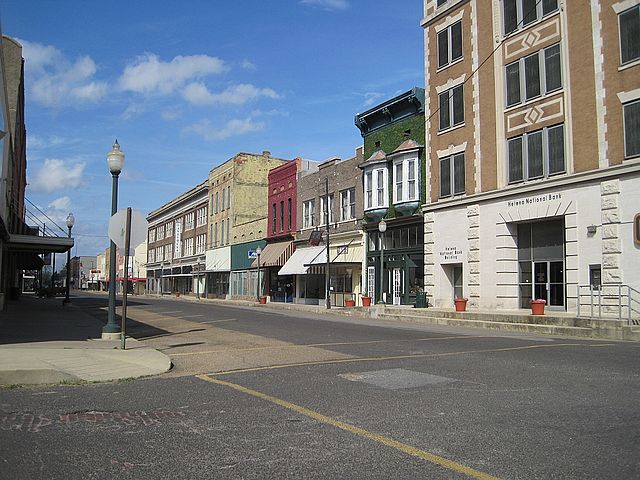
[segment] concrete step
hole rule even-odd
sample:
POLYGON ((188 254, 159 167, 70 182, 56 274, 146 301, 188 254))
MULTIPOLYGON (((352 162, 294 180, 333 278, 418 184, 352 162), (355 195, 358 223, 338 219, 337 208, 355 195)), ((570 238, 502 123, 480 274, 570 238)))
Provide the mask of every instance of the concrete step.
MULTIPOLYGON (((398 312, 387 312, 378 314, 377 318, 386 320, 399 321, 458 327, 479 328, 494 330, 502 330, 516 332, 549 335, 569 336, 578 337, 593 337, 593 329, 584 327, 509 321, 502 321, 502 315, 499 320, 479 320, 467 318, 463 318, 441 317, 429 315, 414 315, 412 311, 406 311, 402 313, 398 312)), ((598 336, 598 338, 611 338, 609 337, 602 337, 598 336)))

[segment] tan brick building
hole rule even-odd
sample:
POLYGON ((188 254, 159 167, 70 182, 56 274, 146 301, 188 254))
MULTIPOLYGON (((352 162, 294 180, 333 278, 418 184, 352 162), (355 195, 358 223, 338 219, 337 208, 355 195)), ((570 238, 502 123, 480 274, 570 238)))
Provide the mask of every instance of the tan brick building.
POLYGON ((436 305, 451 306, 455 296, 467 296, 471 307, 487 308, 528 308, 531 298, 543 298, 550 308, 575 312, 595 288, 616 297, 619 287, 640 289, 640 249, 633 241, 632 223, 640 208, 640 1, 556 0, 425 0, 423 25, 425 41, 427 201, 423 208, 425 219, 425 288, 436 305))

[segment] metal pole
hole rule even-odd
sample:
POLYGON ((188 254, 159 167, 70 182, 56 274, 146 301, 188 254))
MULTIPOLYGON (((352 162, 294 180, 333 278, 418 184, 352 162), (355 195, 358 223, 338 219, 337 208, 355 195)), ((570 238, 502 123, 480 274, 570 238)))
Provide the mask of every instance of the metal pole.
POLYGON ((330 231, 329 218, 330 220, 328 181, 328 176, 325 179, 325 209, 326 231, 326 239, 327 237, 326 246, 326 308, 331 310, 331 300, 330 296, 331 292, 330 287, 330 231))
POLYGON ((383 304, 384 302, 383 296, 384 290, 384 284, 383 286, 384 278, 384 232, 379 232, 380 244, 380 279, 379 277, 380 285, 379 296, 378 303, 383 304))
POLYGON ((256 296, 258 303, 260 300, 260 254, 257 255, 258 266, 257 277, 256 292, 256 296))
MULTIPOLYGON (((70 303, 69 293, 70 295, 70 270, 71 246, 67 252, 66 280, 66 284, 65 299, 63 300, 63 304, 70 303)), ((71 232, 72 228, 70 225, 68 228, 68 238, 71 238, 71 232)))
POLYGON ((197 267, 196 278, 196 299, 199 300, 200 298, 199 284, 200 272, 200 263, 199 260, 196 266, 197 267))
POLYGON ((56 253, 52 251, 52 258, 53 256, 52 265, 52 271, 51 282, 52 294, 55 299, 55 267, 56 253))
POLYGON ((124 281, 122 308, 122 318, 121 341, 121 349, 126 350, 125 338, 127 301, 128 285, 128 262, 130 243, 131 217, 131 207, 128 207, 127 210, 125 232, 125 246, 124 269, 123 275, 124 281))
MULTIPOLYGON (((116 334, 120 332, 120 328, 116 322, 116 266, 116 246, 114 242, 110 240, 110 252, 109 256, 110 260, 109 277, 109 292, 108 315, 108 322, 102 329, 103 334, 116 334)), ((118 174, 112 173, 112 194, 111 217, 117 212, 118 178, 118 174)))

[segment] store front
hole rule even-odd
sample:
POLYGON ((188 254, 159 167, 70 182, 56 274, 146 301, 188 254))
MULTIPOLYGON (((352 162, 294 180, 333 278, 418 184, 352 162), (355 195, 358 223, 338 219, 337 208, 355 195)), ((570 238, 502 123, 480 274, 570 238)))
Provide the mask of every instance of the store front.
POLYGON ((231 263, 231 246, 226 246, 220 248, 212 249, 206 251, 206 269, 205 273, 206 277, 205 286, 206 298, 226 299, 229 292, 229 286, 231 263))
POLYGON ((259 260, 257 257, 251 264, 251 268, 258 268, 258 263, 263 273, 263 279, 264 285, 263 294, 269 296, 269 301, 274 302, 292 303, 295 292, 295 281, 293 275, 279 275, 278 272, 291 256, 294 251, 294 246, 293 241, 285 241, 269 243, 262 249, 259 260))

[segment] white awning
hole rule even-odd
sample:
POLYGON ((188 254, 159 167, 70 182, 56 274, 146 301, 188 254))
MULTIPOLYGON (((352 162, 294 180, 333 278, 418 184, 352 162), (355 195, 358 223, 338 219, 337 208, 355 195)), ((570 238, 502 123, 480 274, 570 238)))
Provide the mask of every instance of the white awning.
POLYGON ((306 274, 309 267, 314 261, 325 252, 325 246, 315 246, 313 247, 299 248, 293 253, 289 259, 279 271, 277 275, 302 275, 306 274))
POLYGON ((226 247, 217 248, 206 251, 206 271, 210 272, 225 271, 230 271, 231 263, 231 246, 224 246, 226 247))

